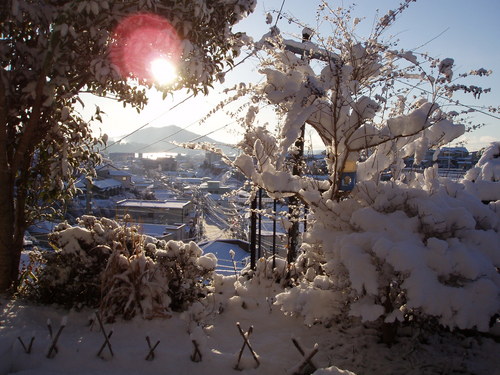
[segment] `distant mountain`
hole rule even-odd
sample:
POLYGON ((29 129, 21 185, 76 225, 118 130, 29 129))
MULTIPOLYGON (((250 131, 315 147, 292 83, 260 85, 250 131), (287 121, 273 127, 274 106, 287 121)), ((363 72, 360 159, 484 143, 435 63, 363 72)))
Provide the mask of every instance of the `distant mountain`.
MULTIPOLYGON (((193 150, 175 146, 172 142, 184 143, 188 142, 203 143, 208 143, 213 144, 227 154, 235 154, 236 150, 229 146, 222 145, 217 141, 209 137, 200 135, 173 125, 162 127, 151 127, 140 130, 126 138, 125 143, 116 144, 106 148, 109 153, 118 152, 151 153, 158 152, 167 152, 187 154, 205 153, 201 150, 193 150)), ((114 140, 111 140, 107 143, 112 144, 114 140)), ((121 137, 117 137, 119 140, 121 137)))

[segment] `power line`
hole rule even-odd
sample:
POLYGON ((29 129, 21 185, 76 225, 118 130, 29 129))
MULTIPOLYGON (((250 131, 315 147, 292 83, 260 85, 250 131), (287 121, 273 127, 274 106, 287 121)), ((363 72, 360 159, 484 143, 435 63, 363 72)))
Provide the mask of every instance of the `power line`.
MULTIPOLYGON (((193 142, 194 142, 202 138, 214 133, 227 127, 228 126, 233 124, 237 122, 236 120, 233 121, 228 123, 216 129, 187 141, 186 143, 193 142)), ((168 138, 172 136, 174 134, 172 134, 160 140, 149 145, 143 147, 136 151, 134 152, 136 153, 146 148, 163 141, 168 138)), ((180 147, 181 146, 174 146, 174 147, 163 152, 167 152, 172 151, 180 147)), ((179 132, 183 130, 185 129, 180 129, 179 132)), ((194 123, 201 121, 199 120, 194 123)), ((227 146, 231 146, 233 145, 229 145, 227 146)), ((191 126, 192 124, 188 125, 191 126)))
MULTIPOLYGON (((454 105, 461 106, 488 116, 493 118, 496 119, 500 120, 500 116, 495 115, 489 112, 485 111, 481 109, 474 108, 473 106, 462 103, 442 95, 436 95, 441 99, 443 99, 454 105)), ((434 94, 430 91, 424 88, 399 80, 397 80, 398 82, 431 95, 434 94)))
POLYGON ((274 27, 276 27, 279 20, 281 16, 282 11, 286 0, 283 0, 279 11, 276 20, 274 27))
MULTIPOLYGON (((122 137, 118 140, 107 146, 103 149, 103 151, 117 144, 149 125, 169 112, 193 97, 194 93, 190 94, 190 95, 180 102, 171 107, 155 118, 142 125, 133 131, 122 137)), ((195 124, 201 121, 201 119, 199 119, 182 128, 166 137, 163 138, 153 143, 143 147, 134 152, 138 152, 146 148, 161 142, 170 137, 177 134, 182 131, 195 124)), ((224 74, 224 75, 235 68, 243 63, 249 58, 255 55, 255 51, 250 53, 237 63, 229 68, 224 74)), ((206 136, 213 132, 203 135, 206 136)), ((199 139, 201 136, 195 139, 199 139)), ((223 127, 219 129, 218 130, 222 129, 223 127)), ((189 141, 192 142, 193 140, 189 141)))
POLYGON ((141 151, 147 148, 157 144, 166 140, 166 139, 171 137, 177 134, 191 126, 199 122, 201 120, 196 120, 184 127, 169 135, 154 142, 144 146, 134 151, 134 153, 140 152, 141 151))
POLYGON ((106 146, 103 150, 103 151, 113 146, 114 145, 119 143, 130 136, 149 125, 153 122, 164 116, 165 114, 174 109, 185 102, 190 99, 194 96, 194 92, 180 102, 169 108, 165 111, 153 119, 147 122, 131 132, 111 144, 106 146))

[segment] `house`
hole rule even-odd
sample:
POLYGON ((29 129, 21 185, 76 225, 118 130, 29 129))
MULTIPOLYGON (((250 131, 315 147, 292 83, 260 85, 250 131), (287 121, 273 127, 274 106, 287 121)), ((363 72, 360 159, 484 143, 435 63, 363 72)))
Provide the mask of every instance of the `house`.
POLYGON ((97 176, 102 179, 112 179, 121 183, 124 189, 129 190, 133 188, 132 178, 132 174, 128 172, 121 170, 109 163, 96 168, 97 176))
POLYGON ((148 178, 143 177, 134 175, 132 178, 132 182, 135 190, 141 193, 147 190, 153 191, 154 187, 154 181, 148 178))
POLYGON ((218 195, 222 195, 230 192, 235 189, 233 188, 235 187, 222 185, 220 181, 208 181, 201 183, 199 186, 199 190, 203 192, 204 193, 208 193, 218 195))
POLYGON ((188 240, 188 233, 185 228, 186 228, 186 224, 174 225, 153 224, 147 223, 133 223, 139 228, 139 232, 142 234, 166 241, 172 240, 179 241, 183 241, 188 240))
POLYGON ((123 187, 122 183, 114 179, 103 179, 101 180, 96 180, 92 182, 92 189, 93 197, 96 198, 106 199, 112 196, 121 194, 123 191, 123 187))
POLYGON ((162 171, 176 171, 177 169, 177 162, 174 157, 160 157, 155 159, 143 158, 141 160, 143 165, 145 169, 159 169, 162 171))
MULTIPOLYGON (((442 147, 439 152, 436 159, 434 161, 436 150, 432 149, 427 150, 424 158, 418 167, 426 168, 431 166, 436 163, 440 169, 458 169, 464 171, 470 169, 475 163, 476 159, 474 154, 469 152, 465 147, 442 147)), ((405 163, 407 168, 415 168, 413 157, 405 158, 405 163)))
POLYGON ((189 222, 195 215, 194 206, 191 201, 170 200, 166 201, 152 200, 124 199, 116 203, 116 213, 118 217, 122 217, 125 215, 129 215, 135 221, 140 223, 161 224, 184 224, 189 222))
POLYGON ((109 158, 114 162, 128 162, 134 159, 135 158, 135 154, 134 153, 126 152, 111 152, 113 153, 109 153, 109 158))

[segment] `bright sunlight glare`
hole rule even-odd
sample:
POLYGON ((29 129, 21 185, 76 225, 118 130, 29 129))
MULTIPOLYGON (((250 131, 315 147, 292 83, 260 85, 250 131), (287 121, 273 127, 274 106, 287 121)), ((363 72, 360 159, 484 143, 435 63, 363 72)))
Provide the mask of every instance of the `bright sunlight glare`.
POLYGON ((152 61, 150 65, 151 72, 153 77, 155 81, 161 85, 165 85, 173 82, 177 77, 177 73, 175 65, 169 60, 165 58, 157 58, 152 61))

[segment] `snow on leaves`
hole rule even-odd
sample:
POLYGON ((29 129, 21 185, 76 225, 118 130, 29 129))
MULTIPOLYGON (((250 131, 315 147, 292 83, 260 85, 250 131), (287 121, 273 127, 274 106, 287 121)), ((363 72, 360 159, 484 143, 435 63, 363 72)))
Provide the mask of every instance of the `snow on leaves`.
MULTIPOLYGON (((302 315, 306 323, 344 321, 350 317, 386 323, 434 318, 447 327, 488 329, 489 319, 500 309, 500 288, 498 247, 500 226, 498 203, 498 145, 485 152, 484 158, 462 183, 439 178, 436 168, 428 168, 421 174, 403 173, 404 157, 413 157, 418 164, 429 149, 441 147, 464 133, 465 126, 453 122, 435 99, 452 93, 447 85, 453 80, 453 58, 437 60, 408 51, 391 51, 379 41, 380 34, 410 2, 406 1, 400 8, 384 17, 374 29, 374 34, 362 42, 349 27, 348 13, 335 14, 330 20, 340 31, 327 39, 316 36, 327 56, 321 68, 311 68, 307 53, 297 55, 285 47, 288 43, 275 27, 256 45, 260 48, 270 47, 261 71, 267 82, 250 90, 253 106, 260 97, 264 104, 271 103, 283 121, 275 138, 258 127, 249 127, 241 146, 243 152, 233 164, 255 185, 266 189, 271 197, 280 197, 280 193, 293 194, 309 207, 308 230, 303 234, 302 253, 294 264, 303 274, 297 281, 297 286, 277 295, 277 303, 285 313, 302 315), (321 180, 314 175, 300 178, 292 172, 293 157, 304 124, 313 128, 324 143, 328 175, 321 180), (340 189, 341 177, 347 163, 357 162, 357 186, 350 195, 340 189), (398 84, 403 78, 428 87, 432 95, 410 98, 398 84), (393 182, 379 182, 380 173, 389 168, 394 176, 393 182), (486 207, 479 198, 494 201, 486 207), (492 185, 481 192, 483 183, 492 185)), ((254 119, 256 111, 253 107, 247 119, 254 119)))
POLYGON ((63 223, 56 227, 50 238, 57 251, 45 253, 42 258, 46 264, 38 270, 38 281, 29 292, 32 297, 44 303, 58 303, 68 307, 80 308, 85 306, 94 308, 99 307, 106 320, 111 321, 120 316, 126 319, 130 319, 137 315, 147 319, 169 315, 170 310, 185 310, 189 305, 209 293, 207 280, 211 280, 217 263, 216 255, 209 253, 205 254, 194 242, 159 241, 138 233, 138 228, 134 226, 122 225, 110 219, 84 216, 79 219, 79 225, 73 226, 63 223))

